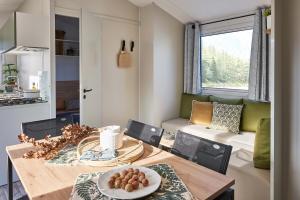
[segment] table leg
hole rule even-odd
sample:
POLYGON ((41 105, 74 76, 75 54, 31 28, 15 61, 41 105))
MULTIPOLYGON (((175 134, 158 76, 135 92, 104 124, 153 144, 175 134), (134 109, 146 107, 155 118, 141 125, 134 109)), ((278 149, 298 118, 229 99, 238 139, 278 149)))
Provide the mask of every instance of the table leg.
POLYGON ((8 198, 9 200, 13 200, 13 176, 12 167, 12 163, 8 155, 7 163, 8 165, 7 164, 8 170, 7 168, 8 172, 8 198))

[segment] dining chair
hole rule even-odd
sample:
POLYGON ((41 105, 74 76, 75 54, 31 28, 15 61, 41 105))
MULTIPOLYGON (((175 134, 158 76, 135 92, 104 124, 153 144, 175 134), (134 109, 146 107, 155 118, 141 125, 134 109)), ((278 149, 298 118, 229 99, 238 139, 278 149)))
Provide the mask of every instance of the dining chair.
POLYGON ((129 120, 128 123, 127 128, 127 132, 126 130, 125 134, 139 140, 141 140, 146 143, 156 147, 158 147, 160 143, 164 130, 164 129, 153 126, 140 122, 133 120, 129 120))
POLYGON ((46 135, 51 135, 52 137, 61 135, 62 134, 61 129, 66 125, 74 123, 71 117, 58 117, 58 118, 43 120, 30 122, 22 123, 22 129, 23 133, 24 133, 30 137, 34 137, 36 139, 44 139, 46 135))
MULTIPOLYGON (((175 141, 173 146, 171 149, 171 153, 186 159, 213 170, 223 174, 226 174, 232 150, 232 146, 216 142, 202 138, 180 131, 178 131, 176 135, 175 141)), ((234 189, 229 189, 220 196, 215 199, 218 200, 234 200, 234 189)))

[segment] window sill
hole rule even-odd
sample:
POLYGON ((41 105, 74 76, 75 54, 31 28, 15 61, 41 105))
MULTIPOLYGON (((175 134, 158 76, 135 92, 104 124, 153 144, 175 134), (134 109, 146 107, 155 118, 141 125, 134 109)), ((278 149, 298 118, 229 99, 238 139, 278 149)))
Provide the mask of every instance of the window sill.
POLYGON ((248 96, 248 90, 233 89, 215 88, 203 88, 203 93, 201 94, 208 95, 213 95, 221 97, 242 98, 247 98, 248 96))

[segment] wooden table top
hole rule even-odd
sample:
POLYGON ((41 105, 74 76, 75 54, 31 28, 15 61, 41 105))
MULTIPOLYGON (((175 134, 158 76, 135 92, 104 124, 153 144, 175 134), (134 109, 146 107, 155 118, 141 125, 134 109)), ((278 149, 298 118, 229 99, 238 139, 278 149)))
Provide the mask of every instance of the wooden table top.
MULTIPOLYGON (((62 166, 45 164, 44 159, 26 159, 22 158, 23 154, 32 148, 32 144, 17 144, 19 145, 8 146, 6 150, 29 198, 33 200, 42 199, 47 199, 51 200, 58 199, 60 200, 69 199, 72 188, 78 175, 82 173, 99 172, 104 172, 110 170, 112 167, 69 166, 62 166)), ((191 162, 159 149, 146 144, 144 143, 145 151, 142 157, 132 164, 144 166, 160 163, 164 163, 168 164, 174 168, 177 174, 183 181, 196 199, 213 199, 218 196, 229 188, 234 184, 234 179, 221 174, 204 167, 191 162)))

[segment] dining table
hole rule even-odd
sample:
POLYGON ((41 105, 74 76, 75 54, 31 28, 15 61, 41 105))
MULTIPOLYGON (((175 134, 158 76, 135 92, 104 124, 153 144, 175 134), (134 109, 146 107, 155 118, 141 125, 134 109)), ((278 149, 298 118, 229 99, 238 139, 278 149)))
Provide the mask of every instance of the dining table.
MULTIPOLYGON (((8 180, 9 200, 13 200, 13 168, 14 168, 30 200, 64 200, 70 199, 70 195, 76 179, 81 173, 106 172, 114 168, 113 167, 103 166, 94 166, 82 165, 68 166, 46 165, 44 159, 29 159, 23 158, 23 154, 33 149, 32 144, 24 143, 5 147, 8 157, 7 163, 8 165, 8 180)), ((142 156, 131 164, 137 166, 150 166, 150 165, 163 163, 172 166, 178 176, 184 183, 192 195, 196 199, 203 200, 205 199, 210 200, 214 199, 234 185, 235 181, 233 178, 219 173, 200 165, 172 154, 159 148, 144 143, 144 152, 142 156)))

